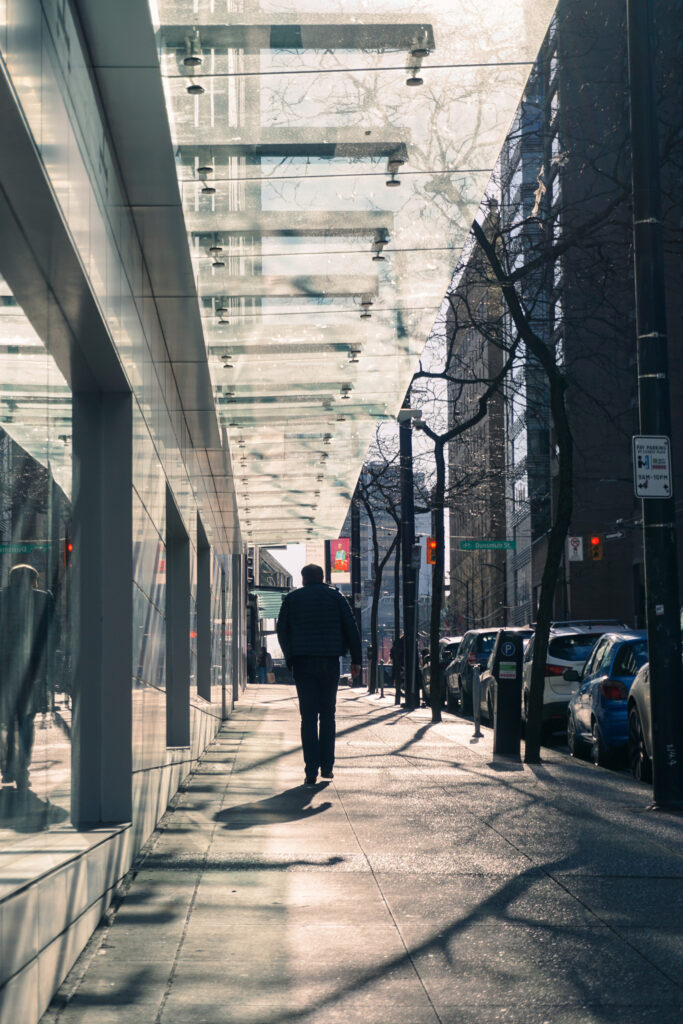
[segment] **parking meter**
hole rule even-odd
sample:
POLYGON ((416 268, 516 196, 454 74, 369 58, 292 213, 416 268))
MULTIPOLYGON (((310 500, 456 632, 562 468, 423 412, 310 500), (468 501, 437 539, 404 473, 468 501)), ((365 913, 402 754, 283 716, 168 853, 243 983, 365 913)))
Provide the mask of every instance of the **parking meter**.
POLYGON ((523 637, 518 633, 501 629, 496 639, 493 656, 493 674, 495 681, 494 720, 494 753, 514 758, 520 760, 522 671, 523 649, 523 637))

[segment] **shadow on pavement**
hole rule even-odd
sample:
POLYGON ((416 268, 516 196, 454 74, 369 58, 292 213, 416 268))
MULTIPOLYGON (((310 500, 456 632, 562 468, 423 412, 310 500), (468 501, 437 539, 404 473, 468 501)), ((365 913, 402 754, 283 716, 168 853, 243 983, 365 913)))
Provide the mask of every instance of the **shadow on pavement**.
POLYGON ((213 819, 223 824, 226 830, 244 830, 255 826, 298 821, 316 816, 333 806, 330 801, 311 806, 310 802, 312 797, 322 789, 320 785, 314 790, 299 785, 264 799, 230 807, 218 812, 213 819))

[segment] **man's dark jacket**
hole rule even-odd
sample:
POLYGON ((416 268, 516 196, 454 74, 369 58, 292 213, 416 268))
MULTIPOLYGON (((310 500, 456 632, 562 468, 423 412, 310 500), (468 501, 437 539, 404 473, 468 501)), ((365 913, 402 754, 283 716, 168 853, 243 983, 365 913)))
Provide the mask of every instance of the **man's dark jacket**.
POLYGON ((309 583, 287 595, 283 600, 277 624, 278 639, 289 668, 295 656, 342 656, 349 650, 352 664, 361 664, 362 658, 361 640, 350 605, 339 591, 323 583, 309 583))

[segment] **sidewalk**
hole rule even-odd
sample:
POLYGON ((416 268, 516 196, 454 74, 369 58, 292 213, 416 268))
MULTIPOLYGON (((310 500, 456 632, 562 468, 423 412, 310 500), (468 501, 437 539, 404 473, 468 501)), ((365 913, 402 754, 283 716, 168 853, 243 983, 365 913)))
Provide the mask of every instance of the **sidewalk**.
POLYGON ((100 929, 43 1019, 44 1024, 472 1024, 680 1024, 683 1013, 683 818, 645 810, 652 791, 626 778, 550 751, 543 765, 532 768, 492 760, 490 731, 474 743, 472 723, 448 715, 440 726, 431 726, 427 709, 408 714, 356 690, 340 689, 335 780, 314 790, 304 789, 295 692, 290 686, 251 686, 166 817, 111 924, 100 929))

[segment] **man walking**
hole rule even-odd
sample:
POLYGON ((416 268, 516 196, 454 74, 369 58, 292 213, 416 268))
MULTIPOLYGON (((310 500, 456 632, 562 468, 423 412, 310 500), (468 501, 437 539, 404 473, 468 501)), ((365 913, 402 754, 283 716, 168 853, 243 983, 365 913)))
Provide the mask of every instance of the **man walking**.
POLYGON ((292 669, 297 690, 301 717, 301 734, 305 766, 305 783, 310 786, 315 785, 319 768, 323 779, 333 779, 335 739, 335 708, 340 669, 339 657, 350 651, 352 677, 358 676, 362 660, 361 641, 353 613, 346 599, 337 590, 323 583, 323 569, 311 563, 302 569, 302 587, 289 593, 283 600, 277 624, 277 634, 288 668, 292 669))

